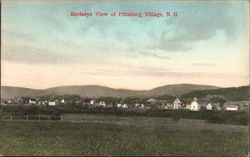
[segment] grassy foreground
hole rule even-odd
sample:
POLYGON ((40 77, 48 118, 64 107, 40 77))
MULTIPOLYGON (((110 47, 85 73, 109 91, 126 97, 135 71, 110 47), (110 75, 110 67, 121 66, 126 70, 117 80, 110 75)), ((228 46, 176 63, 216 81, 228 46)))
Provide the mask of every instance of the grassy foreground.
POLYGON ((140 128, 121 126, 102 124, 80 123, 71 123, 27 122, 5 122, 1 121, 0 154, 10 156, 18 155, 25 156, 34 155, 45 156, 43 155, 53 156, 62 155, 66 156, 93 155, 121 155, 125 156, 146 155, 150 156, 154 155, 175 156, 175 155, 182 156, 247 156, 248 148, 248 132, 227 132, 205 131, 177 131, 173 132, 169 131, 156 131, 145 130, 140 128))

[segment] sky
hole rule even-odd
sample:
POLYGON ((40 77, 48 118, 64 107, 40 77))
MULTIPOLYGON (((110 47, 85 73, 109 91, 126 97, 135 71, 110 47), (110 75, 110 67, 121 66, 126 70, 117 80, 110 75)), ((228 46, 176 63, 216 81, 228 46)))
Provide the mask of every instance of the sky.
POLYGON ((212 85, 224 87, 240 86, 249 84, 249 1, 222 1, 218 2, 184 1, 171 2, 167 1, 128 2, 120 1, 22 1, 17 2, 2 0, 1 33, 1 86, 14 86, 41 89, 59 86, 72 85, 101 85, 114 88, 135 89, 149 89, 164 85, 186 83, 212 85), (118 12, 129 12, 133 13, 156 12, 164 15, 168 12, 177 12, 179 16, 149 17, 144 16, 140 17, 117 16, 118 12), (70 16, 71 12, 93 13, 92 17, 76 16, 70 16), (116 16, 99 17, 94 14, 98 12, 105 12, 109 14, 116 12, 116 16))

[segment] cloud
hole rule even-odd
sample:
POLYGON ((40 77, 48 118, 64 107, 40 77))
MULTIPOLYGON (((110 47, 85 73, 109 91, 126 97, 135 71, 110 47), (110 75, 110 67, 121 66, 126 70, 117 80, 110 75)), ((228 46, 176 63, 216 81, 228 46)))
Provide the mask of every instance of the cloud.
POLYGON ((66 59, 62 54, 57 53, 46 50, 36 48, 26 47, 3 47, 2 58, 4 60, 16 62, 20 62, 32 64, 53 63, 53 64, 63 60, 66 59))
POLYGON ((192 79, 207 78, 213 79, 212 78, 218 79, 225 78, 236 78, 240 77, 244 78, 248 78, 248 75, 243 75, 219 73, 205 72, 198 71, 196 72, 187 71, 185 72, 175 72, 168 69, 156 67, 150 67, 146 66, 136 67, 130 66, 132 67, 120 67, 117 69, 111 69, 106 67, 102 68, 92 69, 85 69, 87 70, 81 72, 81 74, 87 75, 102 76, 111 76, 115 77, 126 76, 131 77, 129 76, 136 77, 144 77, 148 76, 150 77, 167 78, 165 79, 172 78, 184 78, 188 79, 188 78, 192 79))
POLYGON ((166 31, 161 32, 158 38, 159 42, 155 44, 154 48, 171 52, 186 52, 191 50, 195 45, 195 43, 199 41, 212 39, 216 35, 218 30, 222 30, 225 32, 227 39, 233 39, 235 36, 235 21, 228 15, 230 10, 231 3, 224 3, 220 4, 214 3, 191 3, 185 8, 189 10, 188 12, 184 11, 182 16, 174 18, 170 18, 165 21, 167 26, 174 26, 174 35, 170 36, 166 31))
POLYGON ((155 53, 154 53, 147 51, 140 51, 139 54, 140 55, 144 56, 158 59, 163 59, 165 60, 172 59, 168 56, 163 55, 155 53))
POLYGON ((198 66, 206 66, 211 67, 216 65, 209 63, 194 63, 191 65, 198 66))
POLYGON ((14 46, 12 47, 3 47, 2 52, 2 60, 10 61, 15 62, 33 64, 69 64, 78 63, 83 64, 94 63, 98 63, 103 64, 107 62, 102 58, 95 58, 97 57, 91 55, 91 53, 82 54, 80 53, 61 53, 56 51, 58 50, 52 51, 45 49, 31 47, 19 46, 14 46))
POLYGON ((122 72, 121 71, 117 71, 110 69, 100 68, 102 69, 95 69, 83 71, 82 70, 81 74, 88 75, 103 76, 118 76, 122 75, 122 72))
POLYGON ((66 28, 65 27, 66 23, 62 20, 61 20, 58 18, 51 16, 43 15, 45 16, 41 16, 41 19, 49 28, 57 33, 62 33, 66 32, 66 28))
POLYGON ((9 36, 12 37, 24 40, 30 41, 34 42, 32 41, 37 41, 37 37, 34 35, 30 33, 17 32, 13 30, 11 31, 7 29, 3 29, 2 32, 3 33, 2 37, 4 40, 4 38, 9 36))
POLYGON ((181 39, 175 38, 171 39, 167 39, 163 36, 165 35, 163 33, 162 35, 159 42, 155 47, 156 48, 161 50, 170 51, 179 52, 183 52, 188 51, 192 49, 191 46, 186 43, 187 42, 182 40, 184 39, 180 38, 181 39))
MULTIPOLYGON (((128 63, 121 54, 117 54, 118 55, 117 57, 115 53, 106 54, 108 53, 97 53, 93 51, 89 50, 81 49, 78 47, 79 50, 77 52, 71 51, 64 51, 64 49, 57 49, 53 50, 46 48, 31 47, 31 46, 27 47, 23 46, 6 46, 2 47, 2 52, 1 59, 5 61, 30 64, 58 64, 56 65, 62 64, 60 65, 66 64, 64 65, 73 64, 79 64, 83 66, 86 65, 99 65, 97 66, 111 65, 115 67, 124 67, 131 66, 131 63, 128 63)), ((66 48, 68 48, 68 45, 66 45, 66 48)))
POLYGON ((153 68, 146 67, 142 68, 131 71, 133 73, 140 76, 146 76, 159 77, 163 77, 167 79, 168 78, 201 78, 217 78, 215 79, 224 78, 236 78, 240 76, 241 77, 247 78, 250 76, 246 75, 242 75, 223 73, 219 73, 203 72, 199 71, 195 72, 187 72, 189 71, 183 72, 175 72, 161 68, 153 68))
POLYGON ((78 24, 82 26, 77 30, 80 34, 84 34, 92 30, 94 30, 98 31, 98 33, 104 37, 105 37, 109 36, 110 26, 115 25, 114 19, 106 17, 100 17, 92 16, 94 17, 90 17, 85 20, 82 19, 82 17, 71 17, 73 18, 77 18, 82 21, 78 24))

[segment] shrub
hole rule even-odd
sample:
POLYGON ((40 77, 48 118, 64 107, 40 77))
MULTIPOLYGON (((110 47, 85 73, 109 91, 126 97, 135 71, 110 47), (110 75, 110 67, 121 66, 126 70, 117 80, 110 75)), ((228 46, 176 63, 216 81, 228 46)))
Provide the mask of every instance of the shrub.
POLYGON ((217 115, 213 115, 207 118, 209 119, 206 121, 213 123, 222 123, 223 122, 223 118, 221 116, 217 115))
POLYGON ((240 125, 248 125, 249 121, 248 117, 240 117, 242 118, 238 118, 240 119, 238 120, 240 125))

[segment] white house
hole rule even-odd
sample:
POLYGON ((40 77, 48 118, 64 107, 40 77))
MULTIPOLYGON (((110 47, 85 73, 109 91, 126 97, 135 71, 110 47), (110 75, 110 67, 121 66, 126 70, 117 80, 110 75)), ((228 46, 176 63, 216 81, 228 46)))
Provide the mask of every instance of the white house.
POLYGON ((141 105, 137 103, 133 105, 136 107, 134 108, 137 108, 141 105))
POLYGON ((128 108, 128 105, 127 104, 123 104, 122 107, 123 108, 128 108))
POLYGON ((54 101, 50 101, 49 100, 48 105, 52 106, 56 105, 56 102, 54 101))
POLYGON ((230 106, 234 106, 233 107, 235 111, 237 109, 236 105, 237 107, 238 105, 238 110, 245 111, 249 111, 250 101, 232 101, 234 102, 230 101, 232 102, 228 101, 230 102, 225 102, 224 104, 225 110, 227 106, 229 106, 229 110, 232 110, 230 106))
POLYGON ((42 101, 43 106, 44 105, 48 104, 48 101, 42 101))
POLYGON ((212 110, 212 106, 211 103, 208 103, 206 106, 206 110, 212 110))
POLYGON ((120 104, 117 104, 117 107, 120 108, 122 107, 122 104, 118 103, 120 104))
POLYGON ((63 99, 62 98, 61 103, 65 103, 65 100, 63 99))
POLYGON ((37 104, 42 105, 42 101, 38 101, 37 104))
POLYGON ((228 105, 227 107, 226 105, 226 110, 229 111, 238 111, 238 106, 236 105, 228 105))
POLYGON ((191 111, 199 111, 201 107, 201 105, 197 103, 197 98, 196 99, 195 97, 191 103, 191 111))
POLYGON ((145 108, 144 104, 141 104, 141 108, 144 109, 145 108))
POLYGON ((36 100, 34 99, 29 99, 29 104, 36 104, 36 100))
POLYGON ((0 105, 7 105, 3 99, 1 97, 1 101, 0 105))
POLYGON ((174 109, 179 109, 183 106, 181 106, 181 101, 177 98, 174 102, 174 109))
POLYGON ((173 109, 173 104, 167 103, 162 105, 162 109, 173 109))
POLYGON ((95 101, 93 100, 91 100, 90 103, 92 105, 94 105, 95 101))
POLYGON ((8 106, 7 105, 6 103, 2 103, 1 101, 0 105, 4 106, 8 106))
POLYGON ((106 105, 107 104, 103 101, 100 101, 99 104, 99 106, 105 107, 106 105))
POLYGON ((146 101, 152 103, 156 102, 156 100, 152 98, 150 99, 149 99, 146 101))

